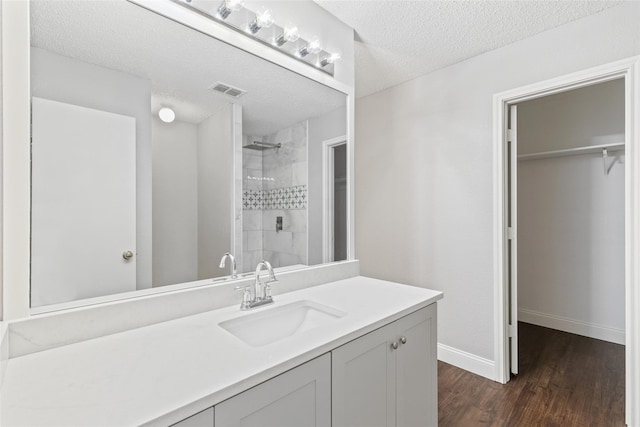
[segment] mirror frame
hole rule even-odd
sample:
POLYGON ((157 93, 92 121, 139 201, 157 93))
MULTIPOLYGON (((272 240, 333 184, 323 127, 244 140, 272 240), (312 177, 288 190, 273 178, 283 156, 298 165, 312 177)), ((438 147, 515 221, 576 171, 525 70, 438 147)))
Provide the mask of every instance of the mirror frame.
MULTIPOLYGON (((30 5, 28 1, 1 2, 2 22, 2 143, 2 235, 1 281, 2 291, 0 319, 7 321, 50 312, 145 297, 155 294, 177 291, 200 286, 211 286, 211 282, 203 283, 199 282, 169 285, 149 290, 136 291, 58 305, 41 307, 34 309, 30 307, 30 231, 31 214, 30 145, 30 5)), ((172 1, 142 0, 126 0, 195 30, 345 94, 347 115, 347 231, 348 260, 355 260, 355 241, 354 152, 355 91, 353 85, 353 63, 336 63, 336 77, 346 73, 346 82, 315 69, 211 20, 193 12, 172 1), (340 65, 344 65, 345 70, 339 70, 340 65)), ((353 61, 352 57, 346 56, 342 61, 353 61)))

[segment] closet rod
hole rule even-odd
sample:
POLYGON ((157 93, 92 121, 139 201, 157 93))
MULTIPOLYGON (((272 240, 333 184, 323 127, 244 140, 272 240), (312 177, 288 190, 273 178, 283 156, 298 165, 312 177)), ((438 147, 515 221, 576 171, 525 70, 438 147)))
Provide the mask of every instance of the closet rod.
POLYGON ((625 147, 625 143, 618 143, 602 144, 590 146, 579 147, 567 149, 557 150, 535 153, 518 155, 518 160, 533 160, 556 157, 575 155, 589 154, 596 153, 601 154, 603 149, 605 149, 609 152, 622 151, 625 147))

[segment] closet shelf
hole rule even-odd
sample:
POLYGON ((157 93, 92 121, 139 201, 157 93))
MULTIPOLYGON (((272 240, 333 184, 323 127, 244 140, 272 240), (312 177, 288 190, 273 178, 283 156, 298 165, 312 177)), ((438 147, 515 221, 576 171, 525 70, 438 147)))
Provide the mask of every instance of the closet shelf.
POLYGON ((625 142, 618 143, 602 144, 590 146, 578 147, 574 148, 527 154, 518 155, 518 160, 533 160, 556 157, 576 155, 589 154, 596 153, 601 154, 603 149, 606 149, 608 152, 623 151, 625 147, 625 142))

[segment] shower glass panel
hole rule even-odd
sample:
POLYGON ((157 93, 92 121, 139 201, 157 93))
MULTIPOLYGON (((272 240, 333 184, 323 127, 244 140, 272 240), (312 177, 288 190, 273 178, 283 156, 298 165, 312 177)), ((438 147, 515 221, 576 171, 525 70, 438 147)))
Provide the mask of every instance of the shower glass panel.
POLYGON ((307 240, 307 186, 308 182, 307 163, 307 120, 267 135, 244 135, 242 155, 243 161, 243 204, 242 208, 243 224, 243 246, 241 264, 243 271, 251 271, 260 260, 267 260, 275 267, 306 265, 308 261, 307 240))

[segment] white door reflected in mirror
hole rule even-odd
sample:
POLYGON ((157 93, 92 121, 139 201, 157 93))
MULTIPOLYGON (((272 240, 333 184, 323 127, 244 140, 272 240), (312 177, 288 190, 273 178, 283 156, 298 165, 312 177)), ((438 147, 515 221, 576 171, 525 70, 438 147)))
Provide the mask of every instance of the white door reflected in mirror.
POLYGON ((31 298, 33 307, 136 290, 136 267, 132 252, 128 258, 122 254, 121 247, 136 247, 136 193, 135 144, 135 118, 34 97, 32 101, 32 231, 31 298))

